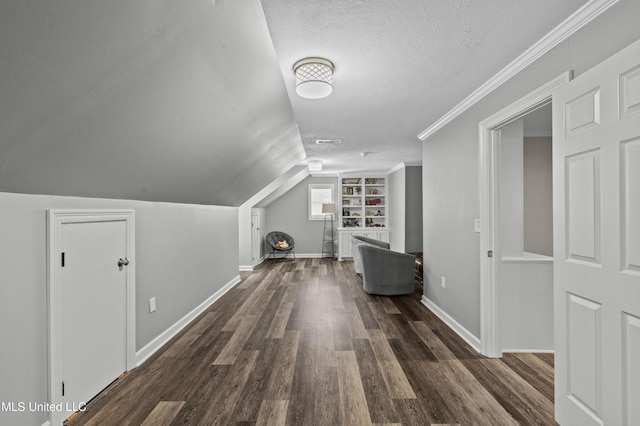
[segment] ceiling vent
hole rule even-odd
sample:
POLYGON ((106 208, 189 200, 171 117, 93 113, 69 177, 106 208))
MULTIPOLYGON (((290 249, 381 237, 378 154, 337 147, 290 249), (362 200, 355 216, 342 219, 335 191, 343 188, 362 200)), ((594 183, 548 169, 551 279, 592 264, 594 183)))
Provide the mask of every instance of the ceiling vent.
POLYGON ((334 145, 341 144, 342 142, 342 140, 338 139, 318 139, 317 141, 316 139, 316 144, 321 145, 334 145))

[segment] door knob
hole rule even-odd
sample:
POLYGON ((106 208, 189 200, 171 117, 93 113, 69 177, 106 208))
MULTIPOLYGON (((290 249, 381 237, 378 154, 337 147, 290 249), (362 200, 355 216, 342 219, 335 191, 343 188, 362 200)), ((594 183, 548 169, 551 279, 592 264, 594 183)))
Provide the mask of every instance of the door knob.
POLYGON ((127 266, 129 264, 129 260, 125 257, 124 259, 120 258, 117 263, 118 265, 118 267, 127 266))

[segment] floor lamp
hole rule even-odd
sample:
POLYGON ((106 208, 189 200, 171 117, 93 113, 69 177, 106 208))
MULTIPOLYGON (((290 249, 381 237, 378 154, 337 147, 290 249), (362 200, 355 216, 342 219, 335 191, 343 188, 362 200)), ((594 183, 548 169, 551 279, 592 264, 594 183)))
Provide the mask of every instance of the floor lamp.
POLYGON ((336 205, 332 203, 322 204, 322 214, 324 214, 324 225, 322 247, 322 258, 328 257, 335 258, 335 247, 334 224, 334 216, 337 212, 336 205))

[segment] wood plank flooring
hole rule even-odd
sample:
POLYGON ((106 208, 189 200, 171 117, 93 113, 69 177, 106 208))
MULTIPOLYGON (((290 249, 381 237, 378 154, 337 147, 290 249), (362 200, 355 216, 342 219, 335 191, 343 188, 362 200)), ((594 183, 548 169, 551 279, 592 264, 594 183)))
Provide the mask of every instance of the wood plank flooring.
POLYGON ((243 273, 243 281, 232 289, 142 366, 126 374, 89 403, 86 410, 67 421, 67 425, 342 425, 553 425, 553 354, 506 354, 503 359, 488 359, 479 355, 420 303, 421 289, 417 286, 415 295, 399 297, 370 296, 363 292, 361 279, 355 275, 352 263, 318 259, 300 259, 292 261, 267 261, 250 273, 243 273))

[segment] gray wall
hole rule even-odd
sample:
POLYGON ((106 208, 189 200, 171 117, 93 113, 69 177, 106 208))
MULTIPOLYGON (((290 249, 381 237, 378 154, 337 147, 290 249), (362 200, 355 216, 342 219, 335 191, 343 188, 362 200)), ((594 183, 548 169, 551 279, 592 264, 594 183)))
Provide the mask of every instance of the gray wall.
POLYGON ((571 68, 579 75, 634 41, 640 38, 640 27, 637 23, 637 18, 640 14, 640 1, 626 1, 622 0, 594 21, 557 46, 429 138, 423 146, 424 223, 425 281, 424 295, 474 335, 480 337, 480 305, 479 234, 474 233, 473 220, 479 217, 478 154, 478 123, 571 68), (440 276, 447 276, 447 286, 443 289, 440 285, 440 276))
POLYGON ((500 137, 500 161, 499 168, 500 180, 499 191, 500 208, 499 233, 501 241, 501 252, 496 254, 503 256, 523 256, 523 121, 519 119, 501 128, 500 137))
POLYGON ((405 251, 410 252, 419 251, 423 251, 423 221, 422 173, 422 166, 407 166, 405 169, 406 177, 405 224, 405 251))
MULTIPOLYGON (((0 354, 0 402, 47 402, 47 344, 46 209, 112 209, 119 208, 134 209, 136 213, 136 350, 138 351, 238 275, 237 208, 85 198, 0 193, 0 334, 3 339, 0 354), (148 313, 148 301, 152 296, 157 298, 157 311, 152 314, 148 313)), ((0 412, 0 425, 42 425, 48 417, 46 413, 18 413, 0 412)))
POLYGON ((502 261, 499 267, 499 301, 500 332, 499 341, 503 352, 523 351, 527 352, 550 351, 554 350, 553 303, 553 260, 532 262, 522 259, 515 259, 510 261, 502 261))
POLYGON ((308 221, 308 184, 335 184, 334 195, 338 190, 338 180, 334 177, 311 177, 306 178, 266 207, 266 228, 263 233, 263 237, 272 231, 282 231, 291 235, 295 241, 295 253, 301 255, 320 255, 322 250, 323 229, 324 221, 308 221))
POLYGON ((524 137, 524 163, 523 173, 524 195, 524 251, 553 257, 553 196, 552 187, 553 183, 552 162, 552 139, 548 137, 524 137))
POLYGON ((395 251, 407 252, 422 251, 423 243, 423 226, 422 219, 423 215, 422 196, 422 166, 405 166, 388 175, 388 203, 387 207, 389 218, 390 237, 391 249, 395 251))
POLYGON ((387 182, 387 203, 388 225, 391 231, 390 236, 390 247, 392 251, 405 252, 406 242, 406 179, 405 166, 388 175, 387 182))

